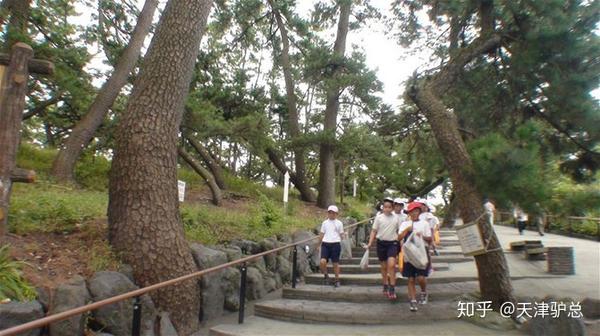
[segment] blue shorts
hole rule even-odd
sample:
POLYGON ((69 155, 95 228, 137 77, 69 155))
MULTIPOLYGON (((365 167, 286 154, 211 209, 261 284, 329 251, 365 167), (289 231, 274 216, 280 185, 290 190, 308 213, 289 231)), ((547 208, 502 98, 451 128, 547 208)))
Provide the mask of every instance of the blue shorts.
POLYGON ((385 262, 389 258, 397 258, 400 249, 398 240, 391 241, 377 240, 377 255, 380 262, 385 262))
POLYGON ((339 263, 341 251, 341 245, 339 242, 331 243, 323 242, 321 245, 321 259, 326 259, 328 263, 330 259, 334 263, 339 263))
POLYGON ((427 277, 430 273, 431 267, 431 258, 429 253, 429 249, 426 248, 427 255, 429 261, 426 268, 424 269, 419 269, 412 265, 411 263, 404 261, 403 266, 402 275, 405 279, 406 278, 427 277))

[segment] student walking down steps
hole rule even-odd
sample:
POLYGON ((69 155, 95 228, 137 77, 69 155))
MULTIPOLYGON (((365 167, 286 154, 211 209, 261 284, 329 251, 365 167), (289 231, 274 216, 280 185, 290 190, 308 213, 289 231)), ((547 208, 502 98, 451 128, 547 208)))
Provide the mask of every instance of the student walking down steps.
POLYGON ((339 220, 337 218, 339 210, 335 205, 328 206, 328 219, 322 222, 319 239, 319 243, 321 244, 321 252, 320 269, 324 277, 324 282, 328 283, 327 263, 331 258, 335 275, 334 287, 339 287, 340 285, 339 277, 340 273, 340 268, 339 263, 341 251, 341 241, 344 234, 343 223, 339 220))
POLYGON ((380 262, 380 266, 383 288, 383 292, 391 301, 397 298, 395 291, 396 277, 396 258, 399 252, 398 230, 399 226, 399 217, 393 213, 393 199, 385 199, 383 205, 382 213, 375 218, 370 236, 369 241, 365 248, 368 249, 372 246, 376 238, 377 255, 380 262))
MULTIPOLYGON (((416 202, 412 202, 408 204, 406 212, 408 213, 409 218, 401 224, 398 233, 398 240, 406 242, 409 236, 414 233, 414 239, 422 239, 426 246, 432 240, 430 227, 428 222, 419 219, 422 209, 423 204, 416 202)), ((428 300, 428 296, 426 290, 426 278, 431 267, 431 262, 429 261, 424 269, 417 268, 409 262, 404 261, 402 272, 402 276, 408 279, 408 295, 410 302, 410 310, 414 312, 418 310, 416 291, 416 282, 418 282, 421 289, 418 303, 423 304, 427 304, 428 300)), ((428 258, 430 253, 426 250, 428 258)))

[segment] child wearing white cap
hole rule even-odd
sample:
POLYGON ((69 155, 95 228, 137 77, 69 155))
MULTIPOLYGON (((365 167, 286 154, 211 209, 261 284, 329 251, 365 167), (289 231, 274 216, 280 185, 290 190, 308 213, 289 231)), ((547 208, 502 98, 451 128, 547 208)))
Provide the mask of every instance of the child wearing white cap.
POLYGON ((339 211, 336 205, 330 205, 327 210, 328 219, 322 222, 319 238, 319 242, 321 245, 321 250, 320 269, 324 277, 324 282, 328 282, 327 262, 331 259, 335 275, 334 287, 339 287, 340 285, 339 277, 340 271, 339 262, 341 251, 341 241, 344 234, 343 223, 339 220, 337 218, 339 211))

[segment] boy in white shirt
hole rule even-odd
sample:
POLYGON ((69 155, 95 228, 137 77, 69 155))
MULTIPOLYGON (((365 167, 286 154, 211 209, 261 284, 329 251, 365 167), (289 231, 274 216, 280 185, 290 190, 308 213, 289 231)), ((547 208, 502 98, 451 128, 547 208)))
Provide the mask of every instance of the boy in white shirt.
MULTIPOLYGON (((415 233, 416 239, 423 239, 426 245, 431 241, 431 230, 428 222, 418 219, 422 211, 422 204, 418 202, 412 202, 408 204, 406 212, 408 213, 409 219, 401 224, 398 233, 398 239, 405 242, 411 233, 415 233)), ((402 276, 408 278, 408 294, 410 301, 410 310, 416 312, 418 309, 416 297, 416 281, 418 281, 421 289, 419 304, 426 304, 428 300, 428 296, 426 290, 426 277, 428 276, 431 263, 424 269, 418 269, 406 260, 403 265, 402 276)))
POLYGON ((335 275, 334 287, 339 287, 340 283, 339 279, 340 271, 339 263, 341 251, 341 241, 344 234, 343 223, 339 220, 337 218, 339 210, 335 205, 330 205, 328 208, 328 219, 323 222, 320 229, 319 242, 321 245, 321 252, 320 269, 324 277, 324 282, 327 283, 328 281, 327 262, 331 259, 335 275))
POLYGON ((399 217, 393 214, 393 199, 385 198, 383 205, 382 213, 377 216, 374 221, 368 244, 366 245, 366 249, 370 249, 376 238, 377 253, 380 264, 380 268, 383 286, 383 293, 391 300, 395 300, 397 297, 395 293, 396 275, 396 258, 399 252, 399 245, 397 232, 399 227, 399 217))
POLYGON ((394 206, 394 214, 399 217, 399 219, 400 223, 404 222, 408 217, 404 212, 405 201, 399 198, 395 198, 393 206, 394 206))

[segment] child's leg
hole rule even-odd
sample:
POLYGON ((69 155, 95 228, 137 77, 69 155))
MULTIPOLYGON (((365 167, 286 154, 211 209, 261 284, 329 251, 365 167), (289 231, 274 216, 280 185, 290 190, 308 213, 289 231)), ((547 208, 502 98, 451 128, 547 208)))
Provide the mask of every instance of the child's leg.
POLYGON ((396 263, 396 258, 390 256, 387 260, 387 274, 389 278, 389 285, 393 287, 396 285, 396 273, 395 269, 396 263))
POLYGON ((327 275, 327 259, 323 258, 320 261, 320 270, 322 274, 327 275))
POLYGON ((340 269, 339 263, 335 263, 334 261, 333 266, 333 268, 335 273, 335 277, 336 281, 339 281, 340 269))
POLYGON ((408 291, 408 296, 410 301, 416 300, 416 293, 415 278, 413 277, 409 277, 408 280, 408 287, 407 285, 408 291))
POLYGON ((381 261, 383 262, 380 262, 380 270, 382 278, 382 284, 385 286, 389 285, 388 284, 387 264, 385 261, 381 261))
MULTIPOLYGON (((418 276, 417 279, 418 282, 421 289, 421 292, 426 292, 426 277, 422 276, 418 276)), ((416 287, 415 285, 415 289, 416 291, 416 287)))

